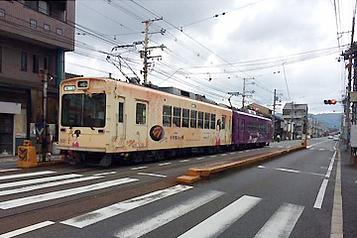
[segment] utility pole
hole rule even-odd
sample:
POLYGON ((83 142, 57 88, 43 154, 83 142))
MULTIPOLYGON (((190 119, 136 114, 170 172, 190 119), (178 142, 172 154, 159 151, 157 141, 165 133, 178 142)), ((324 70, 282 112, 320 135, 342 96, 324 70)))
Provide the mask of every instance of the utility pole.
POLYGON ((143 58, 143 70, 140 72, 142 73, 144 78, 144 83, 142 84, 146 85, 147 83, 147 79, 148 69, 151 65, 151 63, 147 60, 157 58, 158 60, 162 59, 161 55, 151 56, 149 56, 151 51, 151 49, 160 48, 162 51, 165 47, 166 48, 163 44, 159 46, 153 46, 149 47, 149 35, 151 34, 155 34, 159 33, 163 35, 166 31, 165 29, 161 29, 160 31, 156 32, 149 32, 149 27, 152 22, 163 20, 163 17, 159 17, 161 18, 150 19, 143 21, 144 25, 144 32, 143 30, 144 36, 143 49, 140 53, 140 57, 143 58))
POLYGON ((252 90, 248 91, 246 89, 246 85, 249 84, 254 84, 254 82, 248 83, 247 84, 247 80, 254 80, 255 78, 253 77, 251 78, 243 78, 243 90, 241 96, 242 94, 242 107, 244 110, 245 104, 245 98, 248 96, 252 96, 252 94, 256 91, 252 90))
POLYGON ((276 109, 277 103, 276 103, 279 99, 279 97, 277 95, 277 90, 275 89, 274 88, 273 104, 273 138, 277 137, 276 136, 275 133, 276 135, 275 131, 276 127, 275 129, 275 124, 276 120, 275 119, 276 109))

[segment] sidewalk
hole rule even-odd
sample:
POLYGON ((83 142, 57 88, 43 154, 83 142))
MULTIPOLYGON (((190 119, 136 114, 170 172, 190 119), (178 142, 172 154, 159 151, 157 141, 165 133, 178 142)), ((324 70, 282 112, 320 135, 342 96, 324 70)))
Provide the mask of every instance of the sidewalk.
POLYGON ((343 223, 344 237, 347 238, 357 237, 357 214, 356 210, 357 206, 357 166, 353 166, 350 161, 349 153, 341 148, 341 172, 342 192, 343 214, 343 223))

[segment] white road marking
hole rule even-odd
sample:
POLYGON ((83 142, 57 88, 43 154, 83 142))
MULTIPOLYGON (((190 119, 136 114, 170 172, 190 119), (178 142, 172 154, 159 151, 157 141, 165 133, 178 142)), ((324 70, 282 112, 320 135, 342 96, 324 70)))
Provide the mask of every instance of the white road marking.
POLYGON ((266 168, 266 167, 262 165, 258 165, 260 166, 257 166, 257 168, 262 169, 266 168))
POLYGON ((301 173, 299 172, 301 171, 292 169, 280 168, 275 168, 275 170, 286 172, 295 173, 301 173))
POLYGON ((5 233, 0 235, 0 238, 9 238, 21 235, 32 231, 40 229, 46 227, 55 223, 56 222, 49 221, 45 221, 40 223, 39 223, 22 228, 9 232, 5 233))
POLYGON ((343 238, 343 215, 342 204, 341 183, 341 157, 340 152, 338 152, 337 167, 335 182, 334 197, 331 222, 331 228, 330 237, 333 238, 343 238))
POLYGON ((152 192, 144 195, 120 202, 79 216, 60 222, 63 224, 79 228, 82 228, 87 226, 109 218, 131 210, 170 196, 187 190, 193 188, 192 186, 176 185, 177 186, 170 187, 165 189, 152 192))
POLYGON ((0 202, 0 209, 6 209, 18 207, 30 204, 37 203, 70 196, 91 191, 107 188, 124 184, 138 181, 138 179, 130 178, 122 178, 119 179, 103 182, 98 183, 80 187, 69 189, 61 190, 53 192, 42 194, 26 197, 11 200, 0 202))
POLYGON ((8 175, 0 176, 0 180, 14 179, 19 178, 35 176, 44 175, 53 174, 57 172, 55 171, 41 171, 37 172, 23 173, 8 175))
POLYGON ((240 151, 238 152, 239 154, 244 153, 244 151, 240 151))
POLYGON ((187 159, 183 159, 185 160, 181 160, 178 162, 184 163, 185 162, 189 162, 191 160, 187 159))
POLYGON ((321 151, 325 151, 325 149, 323 148, 321 148, 317 150, 321 151))
POLYGON ((215 158, 217 156, 215 155, 212 155, 208 157, 212 158, 215 158))
POLYGON ((324 179, 321 185, 317 196, 314 204, 314 208, 321 209, 324 197, 325 192, 327 187, 328 181, 327 179, 324 179))
MULTIPOLYGON (((202 160, 206 158, 204 157, 200 157, 196 158, 196 160, 202 160)), ((214 155, 214 157, 215 157, 215 156, 214 155)))
POLYGON ((49 182, 60 180, 75 178, 82 177, 82 175, 78 174, 67 174, 63 175, 55 176, 41 178, 25 180, 12 182, 5 183, 1 183, 0 185, 0 189, 14 187, 27 185, 44 183, 49 182))
POLYGON ((329 178, 331 174, 332 168, 333 170, 333 165, 336 157, 336 153, 338 152, 335 151, 330 161, 330 163, 325 176, 327 178, 329 178))
POLYGON ((315 148, 307 148, 310 150, 315 150, 315 148))
POLYGON ((141 167, 136 167, 129 169, 135 171, 136 170, 140 170, 148 168, 148 166, 139 166, 141 167))
POLYGON ((187 238, 198 237, 202 238, 207 237, 217 237, 232 224, 236 221, 261 201, 261 198, 250 196, 245 195, 240 198, 213 215, 203 221, 186 232, 179 236, 179 238, 187 238))
POLYGON ((222 158, 223 157, 227 156, 227 154, 221 154, 222 158))
POLYGON ((236 154, 236 152, 231 152, 228 154, 232 155, 236 154))
POLYGON ((52 182, 35 185, 34 185, 23 187, 7 190, 0 190, 0 196, 2 196, 20 193, 37 190, 41 189, 46 188, 63 185, 68 184, 75 183, 92 180, 101 178, 103 177, 95 176, 88 176, 90 177, 86 177, 70 179, 59 181, 52 182))
POLYGON ((118 172, 114 171, 109 171, 111 172, 105 172, 94 174, 94 176, 102 176, 115 174, 118 172))
POLYGON ((314 144, 312 144, 306 147, 307 148, 309 149, 310 148, 316 145, 328 142, 330 140, 326 140, 326 141, 319 142, 314 144))
POLYGON ((274 238, 288 238, 305 207, 288 203, 281 206, 265 224, 259 231, 255 236, 255 238, 267 238, 265 237, 274 238))
POLYGON ((159 163, 158 166, 165 166, 173 164, 170 162, 165 162, 167 163, 159 163))
POLYGON ((224 194, 223 192, 211 191, 197 197, 192 198, 180 204, 171 207, 151 216, 151 217, 145 219, 135 224, 128 227, 125 227, 116 234, 114 235, 117 237, 124 238, 133 238, 139 237, 150 232, 155 229, 170 222, 207 203, 219 197, 224 194))
POLYGON ((167 176, 162 174, 150 173, 149 173, 140 172, 136 174, 141 175, 143 175, 155 177, 166 178, 167 176))
POLYGON ((276 146, 279 148, 283 148, 285 146, 278 145, 280 146, 276 146))
POLYGON ((7 169, 0 169, 0 173, 7 172, 11 172, 20 170, 22 169, 16 168, 11 168, 7 169))

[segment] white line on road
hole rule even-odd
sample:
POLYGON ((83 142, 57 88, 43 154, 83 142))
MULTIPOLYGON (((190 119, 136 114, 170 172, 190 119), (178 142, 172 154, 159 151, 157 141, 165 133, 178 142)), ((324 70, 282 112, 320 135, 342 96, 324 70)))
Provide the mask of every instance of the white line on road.
POLYGON ((262 169, 266 168, 266 167, 262 165, 258 165, 260 166, 257 166, 257 168, 262 169))
POLYGON ((275 170, 286 172, 295 173, 301 173, 299 172, 301 171, 292 169, 280 168, 275 168, 275 170))
POLYGON ((227 156, 227 154, 221 154, 222 158, 223 157, 227 156))
POLYGON ((94 174, 94 176, 102 176, 115 174, 118 172, 114 171, 109 171, 111 172, 105 172, 94 174))
POLYGON ((0 173, 9 172, 11 172, 20 170, 22 169, 16 168, 11 168, 7 169, 0 169, 0 173))
POLYGON ((127 200, 96 210, 61 222, 63 224, 79 228, 82 228, 87 226, 109 218, 131 210, 145 205, 164 198, 187 190, 193 188, 192 186, 178 185, 153 192, 137 197, 127 200))
POLYGON ((240 198, 213 215, 203 221, 186 232, 182 234, 179 238, 187 238, 198 237, 202 238, 207 237, 217 237, 232 224, 236 221, 246 213, 257 204, 261 201, 261 198, 250 196, 245 195, 240 198))
POLYGON ((170 162, 165 162, 167 163, 159 163, 158 166, 165 166, 173 164, 170 162))
POLYGON ((307 148, 309 149, 310 148, 316 145, 328 142, 330 140, 324 140, 326 141, 317 142, 319 143, 312 144, 306 147, 307 148))
POLYGON ((9 232, 5 233, 0 235, 0 238, 9 238, 21 235, 29 232, 43 228, 50 225, 54 224, 56 222, 49 221, 45 221, 40 223, 39 223, 22 228, 9 232))
POLYGON ((185 159, 183 160, 178 161, 182 163, 183 163, 191 161, 189 159, 185 159))
POLYGON ((20 193, 37 190, 45 188, 53 187, 68 184, 82 182, 97 179, 101 178, 103 177, 95 176, 88 176, 90 177, 86 177, 70 179, 59 181, 52 182, 34 185, 23 187, 7 190, 0 190, 0 196, 2 196, 20 193))
POLYGON ((317 150, 321 151, 325 151, 325 148, 320 148, 317 150))
POLYGON ((23 173, 8 175, 0 176, 0 180, 14 179, 18 178, 29 177, 33 176, 46 175, 56 173, 56 171, 38 171, 40 172, 23 173))
POLYGON ((200 157, 196 158, 196 160, 202 160, 206 158, 204 157, 200 157))
POLYGON ((331 228, 330 237, 333 238, 343 238, 343 216, 342 203, 341 182, 341 157, 340 152, 338 152, 337 167, 335 182, 334 197, 331 222, 331 228))
POLYGON ((0 202, 0 209, 6 209, 18 207, 30 204, 37 203, 70 196, 91 191, 107 188, 120 185, 138 181, 138 179, 130 178, 123 178, 119 179, 103 182, 75 188, 63 190, 42 194, 26 197, 11 200, 0 202))
POLYGON ((136 174, 140 175, 144 175, 154 177, 166 178, 167 176, 162 174, 150 173, 149 173, 140 172, 136 174))
POLYGON ((239 154, 244 153, 244 151, 240 151, 238 152, 239 154))
POLYGON ((212 156, 208 156, 211 158, 214 158, 218 155, 210 155, 212 156))
POLYGON ((305 207, 301 206, 292 204, 285 204, 280 207, 258 232, 255 236, 255 238, 267 238, 265 237, 274 238, 288 238, 295 225, 302 213, 305 207))
POLYGON ((136 170, 140 170, 148 168, 148 166, 139 166, 141 167, 136 167, 129 169, 135 171, 136 170))
POLYGON ((236 154, 236 152, 231 152, 228 154, 232 155, 236 154))
POLYGON ((25 180, 13 182, 4 183, 0 184, 0 189, 14 187, 27 185, 43 183, 55 181, 60 180, 75 178, 81 177, 84 175, 76 174, 66 174, 64 175, 54 176, 41 178, 25 180))
POLYGON ((192 198, 182 203, 169 208, 139 222, 133 225, 124 228, 118 232, 115 236, 122 238, 133 238, 139 237, 158 228, 159 227, 168 223, 209 202, 219 197, 224 194, 223 192, 211 191, 197 197, 192 198))
POLYGON ((314 204, 314 208, 321 209, 324 197, 325 192, 327 187, 328 181, 328 179, 324 179, 321 185, 317 196, 314 204))
POLYGON ((330 163, 327 171, 325 177, 328 178, 330 177, 331 172, 333 168, 333 165, 335 160, 336 154, 337 152, 335 151, 330 161, 330 163))

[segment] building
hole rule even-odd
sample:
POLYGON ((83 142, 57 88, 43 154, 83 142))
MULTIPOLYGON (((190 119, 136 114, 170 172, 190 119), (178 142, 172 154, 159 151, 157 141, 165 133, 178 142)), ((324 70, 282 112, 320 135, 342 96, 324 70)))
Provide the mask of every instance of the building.
POLYGON ((272 110, 266 107, 256 103, 252 103, 248 105, 247 108, 252 110, 256 111, 256 112, 268 117, 272 117, 272 110))
POLYGON ((288 139, 300 139, 304 133, 304 123, 306 122, 307 125, 308 107, 308 106, 309 105, 305 104, 286 103, 283 108, 283 118, 285 121, 286 126, 285 127, 286 135, 288 139))
POLYGON ((0 155, 13 154, 16 146, 21 143, 24 138, 29 138, 34 135, 34 124, 43 118, 42 107, 42 78, 39 74, 42 70, 48 73, 54 79, 49 81, 48 96, 48 123, 57 124, 58 98, 58 84, 64 77, 64 52, 74 50, 74 36, 75 4, 74 0, 54 1, 43 0, 39 1, 26 1, 22 0, 14 1, 0 1, 0 155))

